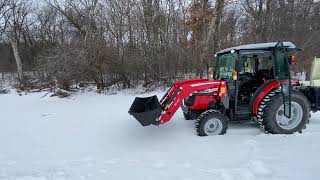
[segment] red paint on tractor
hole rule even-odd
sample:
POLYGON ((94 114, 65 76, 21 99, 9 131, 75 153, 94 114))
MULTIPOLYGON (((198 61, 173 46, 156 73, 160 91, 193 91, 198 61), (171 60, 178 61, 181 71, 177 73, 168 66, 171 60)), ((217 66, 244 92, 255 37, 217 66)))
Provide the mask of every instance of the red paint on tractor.
POLYGON ((207 91, 200 92, 198 92, 203 94, 204 95, 195 94, 195 97, 193 105, 186 105, 187 108, 191 110, 205 110, 210 109, 209 106, 213 103, 220 100, 226 96, 227 94, 227 85, 225 81, 217 81, 221 83, 220 84, 218 87, 206 90, 207 91))
POLYGON ((266 95, 273 89, 274 89, 280 86, 281 85, 279 81, 275 81, 273 82, 272 82, 266 87, 265 88, 259 95, 254 102, 253 110, 253 114, 255 114, 256 115, 258 111, 258 108, 259 104, 261 101, 265 96, 266 95))
MULTIPOLYGON (((253 109, 253 114, 256 115, 257 115, 258 109, 258 107, 261 101, 270 91, 279 87, 283 82, 286 83, 289 81, 287 80, 283 80, 281 81, 276 81, 272 82, 266 87, 265 88, 259 95, 255 100, 254 102, 253 109)), ((293 85, 297 85, 299 82, 299 80, 293 79, 291 81, 292 86, 293 85)))
POLYGON ((209 109, 209 107, 210 103, 215 102, 219 100, 220 100, 219 96, 215 95, 214 97, 213 93, 210 97, 209 95, 207 96, 197 96, 195 97, 194 104, 191 106, 185 106, 189 109, 192 110, 205 110, 209 109))
MULTIPOLYGON (((213 81, 206 79, 198 79, 194 80, 180 81, 175 83, 164 97, 162 98, 161 102, 162 108, 163 106, 163 111, 160 117, 160 124, 163 124, 171 120, 171 119, 175 113, 180 107, 182 103, 183 99, 190 97, 194 93, 212 89, 219 89, 222 84, 226 85, 226 81, 213 81)), ((200 101, 199 107, 200 106, 207 106, 208 108, 208 98, 206 95, 206 97, 198 101, 200 101)), ((221 94, 222 96, 226 96, 227 91, 225 89, 225 93, 221 94)))
POLYGON ((190 84, 202 82, 207 82, 210 80, 206 79, 194 79, 190 80, 184 80, 176 82, 173 84, 166 94, 167 95, 164 95, 160 102, 162 104, 168 103, 166 102, 171 99, 169 98, 175 95, 173 94, 178 91, 180 87, 184 84, 190 84))

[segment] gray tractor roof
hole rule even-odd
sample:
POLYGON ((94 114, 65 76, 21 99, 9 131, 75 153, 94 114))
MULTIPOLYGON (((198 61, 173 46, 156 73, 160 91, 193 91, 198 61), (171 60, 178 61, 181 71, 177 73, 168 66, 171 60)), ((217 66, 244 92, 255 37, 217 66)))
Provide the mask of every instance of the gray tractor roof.
MULTIPOLYGON (((222 50, 216 53, 219 54, 228 52, 232 50, 252 50, 265 49, 273 47, 275 47, 278 42, 272 42, 268 43, 264 43, 252 44, 243 45, 229 48, 222 50)), ((296 48, 296 47, 293 43, 289 42, 283 42, 284 47, 292 49, 296 48)))

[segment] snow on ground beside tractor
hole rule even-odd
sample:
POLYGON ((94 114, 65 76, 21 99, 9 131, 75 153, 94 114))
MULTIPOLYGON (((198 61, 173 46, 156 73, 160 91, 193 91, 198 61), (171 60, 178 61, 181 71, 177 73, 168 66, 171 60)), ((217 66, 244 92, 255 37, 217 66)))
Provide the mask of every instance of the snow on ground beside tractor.
MULTIPOLYGON (((273 179, 277 180, 288 179, 292 180, 309 179, 316 179, 320 177, 320 114, 312 114, 312 119, 307 129, 303 134, 285 135, 267 135, 261 132, 253 123, 231 123, 226 136, 198 137, 195 133, 193 121, 184 121, 180 109, 169 124, 158 127, 152 126, 143 128, 127 112, 135 96, 129 94, 105 95, 99 95, 92 93, 84 93, 65 99, 42 97, 44 93, 29 94, 25 96, 19 96, 13 93, 5 95, 0 95, 0 180, 93 180, 115 180, 119 179, 150 180, 192 180, 196 179, 207 180, 221 179, 226 180, 254 180, 258 179, 267 180, 273 179)), ((158 95, 163 95, 161 91, 158 95)))

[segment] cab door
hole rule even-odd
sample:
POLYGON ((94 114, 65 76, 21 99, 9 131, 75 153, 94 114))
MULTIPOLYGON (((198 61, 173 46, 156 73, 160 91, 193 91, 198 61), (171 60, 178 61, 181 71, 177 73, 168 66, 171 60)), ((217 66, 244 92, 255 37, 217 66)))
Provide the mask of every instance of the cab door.
POLYGON ((284 114, 286 117, 290 118, 291 116, 291 92, 292 88, 290 70, 288 62, 288 58, 286 52, 286 51, 282 42, 278 42, 274 48, 274 71, 275 79, 279 80, 281 84, 281 92, 283 96, 284 114))

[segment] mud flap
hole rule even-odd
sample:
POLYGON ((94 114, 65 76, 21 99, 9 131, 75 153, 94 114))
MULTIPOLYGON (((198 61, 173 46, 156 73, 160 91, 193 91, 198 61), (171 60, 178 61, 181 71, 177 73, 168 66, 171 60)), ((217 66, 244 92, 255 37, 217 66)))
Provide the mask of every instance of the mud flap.
POLYGON ((157 97, 158 96, 153 96, 144 98, 136 97, 134 101, 129 110, 129 114, 135 117, 136 120, 143 126, 147 126, 152 124, 155 125, 159 125, 159 121, 157 121, 157 120, 161 114, 162 110, 161 106, 157 97))

